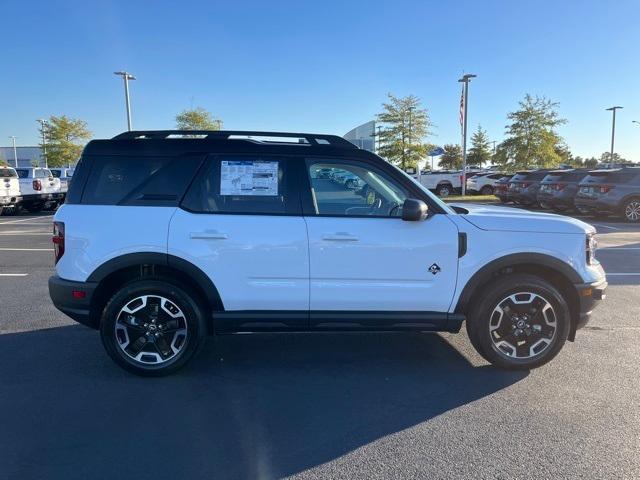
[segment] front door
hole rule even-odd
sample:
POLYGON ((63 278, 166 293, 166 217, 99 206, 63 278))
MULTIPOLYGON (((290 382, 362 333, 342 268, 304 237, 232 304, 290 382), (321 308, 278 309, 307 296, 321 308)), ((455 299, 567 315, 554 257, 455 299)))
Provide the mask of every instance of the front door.
POLYGON ((324 159, 306 161, 314 212, 305 216, 309 239, 310 269, 310 305, 312 326, 330 325, 341 320, 340 312, 350 312, 355 314, 342 316, 344 323, 364 324, 380 320, 383 327, 385 315, 391 320, 386 326, 398 324, 397 318, 404 318, 407 323, 414 322, 421 316, 412 314, 419 312, 447 312, 454 294, 457 272, 458 237, 456 225, 444 214, 436 214, 423 221, 402 221, 402 203, 410 194, 406 184, 409 180, 382 170, 363 160, 339 160, 324 159), (314 316, 314 312, 327 312, 314 316))

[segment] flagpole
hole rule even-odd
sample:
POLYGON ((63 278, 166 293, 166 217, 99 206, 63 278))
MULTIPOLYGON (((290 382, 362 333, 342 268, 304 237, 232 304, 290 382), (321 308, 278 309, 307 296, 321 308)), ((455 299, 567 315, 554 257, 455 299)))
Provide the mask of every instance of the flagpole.
POLYGON ((463 83, 464 98, 463 137, 462 141, 463 155, 463 166, 461 178, 461 191, 463 196, 467 195, 466 194, 466 158, 467 154, 466 150, 467 134, 467 122, 468 100, 468 89, 469 83, 471 78, 475 78, 477 76, 473 74, 466 74, 457 81, 463 83))

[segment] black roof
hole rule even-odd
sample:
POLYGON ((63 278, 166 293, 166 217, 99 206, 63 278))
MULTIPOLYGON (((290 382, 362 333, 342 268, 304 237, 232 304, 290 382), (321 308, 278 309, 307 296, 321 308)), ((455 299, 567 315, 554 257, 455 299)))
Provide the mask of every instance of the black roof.
POLYGON ((135 131, 125 132, 110 139, 100 140, 93 140, 85 146, 84 154, 99 155, 177 155, 197 153, 230 153, 299 155, 303 151, 304 155, 369 157, 374 156, 371 152, 363 150, 341 137, 333 135, 305 133, 248 131, 170 130, 159 131, 135 131))

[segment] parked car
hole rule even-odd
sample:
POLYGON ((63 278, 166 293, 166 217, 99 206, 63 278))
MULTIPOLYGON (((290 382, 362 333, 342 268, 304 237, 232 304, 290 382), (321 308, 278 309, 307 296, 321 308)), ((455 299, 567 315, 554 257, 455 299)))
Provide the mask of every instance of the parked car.
POLYGON ((507 174, 496 181, 494 188, 494 195, 503 203, 507 203, 511 201, 508 194, 509 190, 509 182, 512 176, 507 174))
POLYGON ((49 293, 56 307, 79 322, 100 330, 102 343, 113 360, 125 369, 141 375, 162 375, 179 369, 199 350, 207 333, 313 331, 459 331, 464 321, 473 345, 486 360, 501 368, 530 369, 550 361, 587 320, 607 287, 605 273, 595 258, 595 228, 578 220, 491 206, 448 206, 409 176, 371 152, 359 149, 340 137, 329 135, 218 131, 190 138, 168 139, 175 131, 126 132, 110 140, 93 140, 85 147, 66 200, 54 217, 55 276, 49 278, 49 293), (338 189, 310 174, 320 167, 350 172, 366 182, 366 193, 338 189), (276 136, 298 140, 288 144, 259 141, 276 136))
POLYGON ((626 167, 618 169, 595 170, 590 172, 579 184, 579 189, 574 200, 576 208, 583 213, 594 215, 605 215, 609 214, 620 215, 629 222, 640 222, 640 167, 626 167))
MULTIPOLYGON (((420 179, 420 183, 429 190, 434 191, 439 197, 446 197, 456 192, 460 191, 462 183, 461 178, 462 175, 460 171, 441 170, 439 171, 435 171, 425 174, 421 174, 420 179)), ((417 179, 416 174, 412 178, 417 179)))
POLYGON ((45 209, 54 209, 62 202, 62 195, 60 189, 60 180, 54 177, 49 169, 36 167, 29 168, 16 168, 19 179, 20 190, 22 197, 22 201, 21 206, 30 212, 35 213, 45 209))
POLYGON ((537 206, 537 193, 539 189, 540 183, 544 177, 548 174, 549 170, 545 169, 537 169, 539 170, 519 171, 510 179, 508 194, 510 198, 515 204, 525 206, 537 206))
POLYGON ((589 169, 564 169, 560 170, 551 171, 542 179, 537 195, 537 201, 540 207, 547 209, 551 209, 557 212, 567 212, 575 209, 574 200, 579 187, 579 183, 587 176, 590 171, 589 169))
POLYGON ((72 178, 74 169, 72 168, 59 167, 49 168, 54 178, 58 178, 60 181, 60 193, 62 194, 61 203, 63 203, 67 193, 68 189, 68 185, 72 178))
POLYGON ((490 195, 494 194, 496 183, 505 176, 504 173, 501 173, 479 173, 467 179, 467 191, 472 194, 490 195))
POLYGON ((0 166, 0 214, 5 215, 11 215, 17 212, 19 206, 22 201, 22 197, 20 192, 19 179, 16 170, 13 168, 0 166))

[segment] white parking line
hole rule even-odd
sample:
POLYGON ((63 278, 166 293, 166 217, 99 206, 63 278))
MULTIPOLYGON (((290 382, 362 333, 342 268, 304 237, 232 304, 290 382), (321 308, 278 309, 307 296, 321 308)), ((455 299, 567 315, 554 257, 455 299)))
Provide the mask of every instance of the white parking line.
POLYGON ((591 224, 596 227, 600 227, 609 229, 619 231, 623 230, 622 229, 617 227, 614 227, 606 225, 598 224, 591 224))
POLYGON ((609 247, 604 247, 598 248, 597 252, 604 252, 604 251, 608 252, 617 251, 636 250, 640 250, 640 247, 618 247, 613 246, 609 247))
POLYGON ((50 252, 55 250, 51 248, 50 248, 0 248, 0 251, 45 251, 50 252))
POLYGON ((606 276, 640 276, 640 273, 612 273, 606 272, 606 276))
POLYGON ((4 225, 11 224, 26 222, 36 220, 40 218, 42 218, 48 220, 52 217, 31 217, 29 218, 21 219, 2 222, 0 222, 0 225, 4 225))
POLYGON ((24 277, 30 275, 27 273, 0 273, 0 277, 24 277))
POLYGON ((1 231, 0 236, 14 236, 29 235, 27 236, 36 235, 41 235, 50 236, 53 234, 46 232, 2 232, 1 231))

